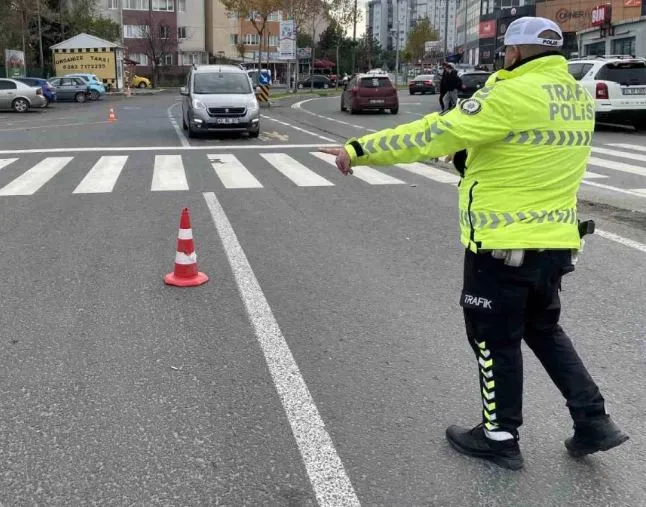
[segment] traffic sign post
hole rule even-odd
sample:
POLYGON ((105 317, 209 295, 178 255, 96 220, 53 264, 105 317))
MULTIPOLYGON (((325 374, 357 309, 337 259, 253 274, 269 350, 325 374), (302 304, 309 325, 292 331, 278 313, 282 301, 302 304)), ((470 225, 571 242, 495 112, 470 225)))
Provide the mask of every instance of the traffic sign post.
POLYGON ((264 104, 270 106, 269 96, 270 92, 271 84, 271 76, 270 72, 265 69, 261 69, 258 75, 258 88, 256 94, 258 100, 261 105, 264 104))

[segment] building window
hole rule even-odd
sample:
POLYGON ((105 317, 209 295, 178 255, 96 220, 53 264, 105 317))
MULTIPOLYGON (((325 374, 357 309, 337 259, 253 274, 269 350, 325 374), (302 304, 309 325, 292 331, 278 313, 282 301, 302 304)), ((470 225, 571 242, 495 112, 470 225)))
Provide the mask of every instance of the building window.
POLYGON ((276 35, 270 35, 269 38, 269 46, 276 47, 279 45, 279 37, 276 35))
POLYGON ((108 9, 110 9, 114 10, 119 9, 119 0, 108 0, 108 9))
POLYGON ((170 12, 174 11, 174 0, 152 0, 152 9, 155 11, 166 11, 170 12))
POLYGON ((230 45, 238 45, 239 41, 239 39, 238 34, 230 34, 229 39, 229 40, 230 45))
POLYGON ((173 64, 172 54, 165 54, 160 58, 159 59, 159 66, 168 66, 173 64))
POLYGON ((150 5, 149 0, 123 0, 123 8, 126 10, 149 10, 150 5))
POLYGON ((244 40, 246 45, 258 45, 259 41, 259 35, 256 33, 246 33, 245 36, 244 40))
POLYGON ((124 38, 130 38, 134 39, 141 38, 145 38, 148 29, 146 25, 124 25, 124 38))
POLYGON ((160 40, 161 39, 169 39, 171 36, 171 27, 164 25, 159 27, 160 40))
POLYGON ((612 54, 619 55, 635 55, 635 49, 636 37, 627 37, 629 38, 616 39, 612 41, 612 54))
POLYGON ((268 17, 268 21, 280 21, 281 19, 282 13, 279 11, 278 11, 271 13, 268 17))
POLYGON ((130 59, 138 63, 137 64, 137 65, 142 66, 148 66, 149 62, 148 55, 144 53, 130 53, 128 57, 130 59))
POLYGON ((238 13, 236 12, 227 12, 227 16, 229 19, 236 20, 238 19, 238 13))
POLYGON ((177 34, 178 39, 186 39, 187 37, 187 27, 183 26, 180 26, 177 28, 178 32, 178 36, 177 34))
POLYGON ((186 0, 177 0, 177 12, 186 12, 186 0))
POLYGON ((604 55, 606 52, 606 45, 605 41, 601 41, 596 43, 585 45, 585 56, 591 56, 604 55))
POLYGON ((202 63, 202 53, 182 53, 180 61, 181 65, 188 66, 195 64, 198 65, 202 63))

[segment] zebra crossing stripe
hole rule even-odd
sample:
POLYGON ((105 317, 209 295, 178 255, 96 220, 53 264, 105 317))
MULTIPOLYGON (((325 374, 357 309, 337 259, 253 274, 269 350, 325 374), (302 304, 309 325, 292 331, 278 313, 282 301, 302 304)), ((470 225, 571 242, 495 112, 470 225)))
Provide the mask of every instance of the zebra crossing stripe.
POLYGON ((334 186, 334 184, 312 171, 302 164, 288 155, 283 153, 261 153, 260 155, 276 169, 298 186, 307 187, 330 186, 334 186))
POLYGON ((592 152, 597 153, 603 155, 608 155, 620 158, 628 159, 642 162, 646 162, 646 155, 632 153, 604 148, 592 147, 592 152))
POLYGON ((43 160, 17 178, 12 181, 0 190, 0 196, 25 195, 32 195, 53 177, 74 158, 72 157, 48 157, 43 160))
POLYGON ((9 159, 0 159, 0 169, 4 168, 5 167, 18 160, 18 158, 11 158, 9 159))
POLYGON ((584 179, 604 179, 609 177, 607 176, 602 174, 596 173, 590 171, 586 171, 584 175, 584 179))
MULTIPOLYGON (((374 185, 404 184, 406 182, 382 173, 368 166, 355 166, 353 169, 353 175, 365 182, 374 185)), ((318 152, 311 152, 310 154, 336 167, 335 156, 326 153, 318 152)))
POLYGON ((129 156, 102 156, 93 167, 73 192, 74 194, 97 193, 108 193, 112 191, 121 172, 129 156))
POLYGON ((588 161, 588 165, 597 167, 629 173, 644 176, 646 176, 646 168, 633 166, 622 162, 618 162, 594 157, 590 157, 588 161))
POLYGON ((624 149, 636 151, 646 152, 646 146, 643 146, 631 144, 615 143, 614 143, 606 145, 609 146, 624 149))
POLYGON ((208 157, 212 167, 221 181, 225 188, 231 189, 252 188, 262 188, 263 186, 239 160, 232 154, 209 154, 208 157))
POLYGON ((189 189, 183 164, 181 155, 156 155, 155 157, 153 177, 151 187, 151 191, 180 191, 189 189))
POLYGON ((460 181, 460 177, 443 170, 434 168, 426 164, 417 162, 417 163, 396 164, 396 166, 407 171, 424 177, 440 183, 456 184, 460 181))

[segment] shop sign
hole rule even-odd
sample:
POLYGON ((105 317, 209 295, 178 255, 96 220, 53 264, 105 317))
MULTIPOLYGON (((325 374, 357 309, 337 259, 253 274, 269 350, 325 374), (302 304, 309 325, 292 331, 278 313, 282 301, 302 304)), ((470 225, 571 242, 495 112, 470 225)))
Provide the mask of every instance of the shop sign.
POLYGON ((479 37, 481 39, 494 37, 496 33, 496 20, 490 20, 488 21, 484 21, 480 23, 479 28, 479 37))
POLYGON ((611 6, 606 4, 604 5, 599 5, 592 9, 591 14, 591 22, 592 26, 601 26, 610 23, 611 19, 611 6))

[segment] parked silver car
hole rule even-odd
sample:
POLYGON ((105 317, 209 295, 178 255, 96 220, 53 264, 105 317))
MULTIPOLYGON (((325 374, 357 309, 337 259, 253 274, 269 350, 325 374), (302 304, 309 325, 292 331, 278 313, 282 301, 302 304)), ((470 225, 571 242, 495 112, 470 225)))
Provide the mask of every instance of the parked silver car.
POLYGON ((188 131, 188 136, 193 137, 200 132, 248 132, 250 137, 258 137, 260 130, 260 114, 258 102, 246 71, 232 65, 205 65, 203 66, 194 66, 187 75, 185 85, 180 91, 183 97, 182 104, 182 120, 183 128, 188 131))
POLYGON ((5 109, 12 109, 17 112, 26 112, 31 108, 42 108, 47 104, 47 100, 44 96, 41 87, 29 86, 23 83, 13 79, 0 79, 0 110, 5 109))

